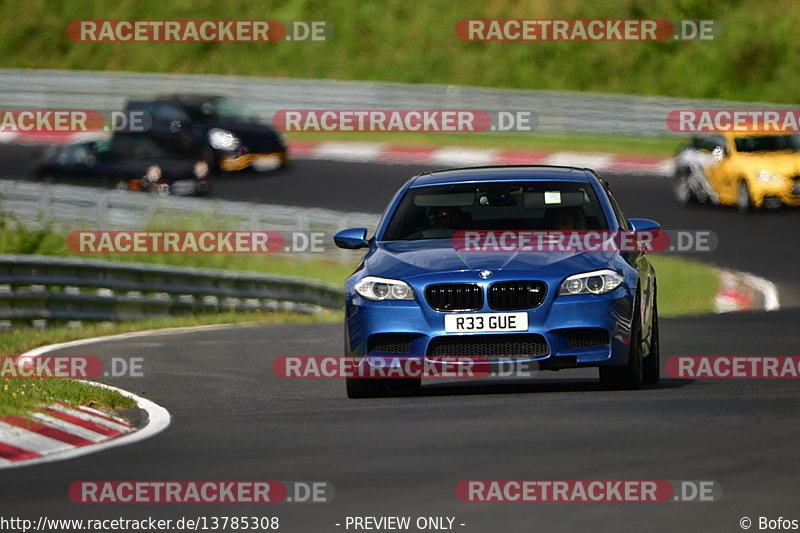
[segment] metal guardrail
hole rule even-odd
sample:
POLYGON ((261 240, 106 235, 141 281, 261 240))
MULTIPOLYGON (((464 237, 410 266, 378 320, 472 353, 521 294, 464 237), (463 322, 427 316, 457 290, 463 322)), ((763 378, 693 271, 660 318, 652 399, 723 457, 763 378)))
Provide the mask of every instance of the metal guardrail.
POLYGON ((90 109, 104 111, 120 110, 127 98, 172 92, 197 92, 225 94, 239 99, 251 109, 266 118, 283 109, 466 109, 532 111, 538 118, 537 131, 556 133, 612 133, 641 136, 679 135, 667 130, 665 119, 670 111, 678 109, 781 109, 791 107, 767 103, 637 96, 621 94, 568 91, 518 90, 442 85, 387 83, 352 81, 284 79, 251 77, 88 71, 0 69, 0 108, 90 109))
POLYGON ((10 211, 22 222, 41 224, 50 221, 67 231, 78 229, 103 230, 140 230, 162 217, 173 225, 179 225, 191 217, 205 221, 208 226, 224 225, 226 230, 265 230, 287 232, 325 232, 324 252, 295 254, 304 260, 313 256, 343 263, 353 263, 353 252, 337 249, 332 240, 332 235, 339 230, 351 227, 365 227, 371 230, 377 226, 379 215, 364 213, 335 211, 328 209, 242 202, 171 196, 161 197, 157 195, 139 192, 119 191, 69 185, 37 183, 28 181, 0 180, 0 211, 10 211))
POLYGON ((29 255, 0 255, 0 318, 6 327, 13 322, 43 321, 117 321, 210 312, 237 311, 270 311, 283 310, 307 313, 317 312, 325 308, 340 308, 343 301, 343 288, 331 284, 286 276, 230 272, 224 270, 181 268, 151 264, 129 263, 29 255))

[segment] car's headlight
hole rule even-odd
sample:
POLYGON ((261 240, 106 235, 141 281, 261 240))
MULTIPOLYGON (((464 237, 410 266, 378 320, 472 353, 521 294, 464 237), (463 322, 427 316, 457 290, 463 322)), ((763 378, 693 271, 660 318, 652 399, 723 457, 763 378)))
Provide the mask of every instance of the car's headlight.
POLYGON ((209 171, 209 165, 204 161, 199 161, 194 164, 193 169, 194 175, 198 178, 203 178, 207 176, 209 171))
POLYGON ((596 294, 605 294, 615 289, 623 282, 624 278, 616 272, 608 269, 595 271, 573 275, 565 279, 562 283, 559 290, 559 295, 596 294))
POLYGON ((403 281, 367 276, 356 283, 355 288, 356 292, 365 298, 373 301, 390 300, 414 300, 414 293, 410 286, 403 281))
POLYGON ((216 149, 221 150, 234 150, 240 146, 240 140, 232 132, 218 128, 211 128, 208 133, 208 139, 211 146, 216 149))
POLYGON ((758 174, 758 178, 759 182, 764 183, 778 183, 782 181, 782 177, 773 173, 766 169, 762 169, 758 174))

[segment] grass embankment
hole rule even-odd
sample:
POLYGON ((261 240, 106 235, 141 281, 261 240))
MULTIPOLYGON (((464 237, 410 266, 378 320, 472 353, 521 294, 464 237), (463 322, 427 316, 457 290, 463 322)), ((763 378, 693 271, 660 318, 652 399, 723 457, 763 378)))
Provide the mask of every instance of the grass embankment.
POLYGON ((139 71, 387 81, 521 88, 611 92, 788 103, 797 103, 800 96, 800 41, 795 37, 800 4, 792 0, 763 1, 692 0, 644 2, 637 0, 586 2, 574 0, 489 0, 467 3, 444 0, 366 0, 359 2, 309 2, 305 0, 234 0, 226 3, 212 0, 120 0, 116 2, 53 2, 45 0, 10 0, 0 4, 0 67, 139 71), (231 43, 87 43, 70 41, 66 26, 73 20, 99 20, 231 19, 325 20, 333 24, 333 38, 324 42, 231 43), (598 19, 716 19, 722 33, 714 41, 668 42, 464 42, 455 35, 456 22, 466 18, 598 19))
POLYGON ((720 285, 720 278, 715 269, 707 264, 674 256, 654 253, 648 256, 657 273, 658 291, 658 307, 659 315, 663 317, 674 317, 715 312, 714 300, 720 285))

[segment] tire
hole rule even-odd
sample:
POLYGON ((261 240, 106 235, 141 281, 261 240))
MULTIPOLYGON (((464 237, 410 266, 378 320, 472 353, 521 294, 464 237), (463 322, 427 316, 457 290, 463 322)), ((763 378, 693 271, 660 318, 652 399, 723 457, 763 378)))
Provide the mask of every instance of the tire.
POLYGON ((124 177, 120 176, 113 176, 107 179, 107 188, 110 189, 119 191, 122 190, 129 190, 128 182, 124 177))
POLYGON ((219 175, 227 173, 221 170, 220 158, 216 156, 214 150, 209 147, 205 147, 202 151, 201 158, 209 165, 209 170, 212 174, 219 175))
POLYGON ((779 197, 771 196, 765 196, 763 200, 762 207, 766 210, 771 212, 775 212, 780 211, 783 205, 779 197))
POLYGON ((632 328, 629 346, 628 362, 624 365, 618 366, 603 366, 599 367, 599 375, 601 385, 612 390, 638 390, 642 388, 643 382, 643 362, 641 346, 641 328, 638 298, 634 301, 635 309, 632 321, 632 328))
POLYGON ((417 391, 421 384, 421 378, 384 379, 354 378, 346 378, 346 388, 348 397, 352 399, 365 398, 373 398, 391 396, 395 394, 409 394, 417 391))
POLYGON ((737 208, 740 212, 745 213, 749 212, 753 210, 753 206, 752 199, 749 192, 749 188, 745 180, 741 180, 737 188, 737 197, 736 204, 737 208))
POLYGON ((657 292, 654 296, 653 321, 653 330, 652 330, 648 357, 643 360, 643 383, 650 385, 658 383, 660 376, 660 354, 657 301, 656 300, 657 292))
POLYGON ((211 181, 207 182, 207 187, 203 190, 198 190, 195 192, 195 196, 200 197, 210 197, 212 193, 213 187, 213 183, 214 182, 211 181))
POLYGON ((685 207, 699 203, 699 201, 689 185, 688 180, 690 171, 687 167, 682 167, 676 170, 673 179, 673 194, 676 200, 681 206, 685 207))

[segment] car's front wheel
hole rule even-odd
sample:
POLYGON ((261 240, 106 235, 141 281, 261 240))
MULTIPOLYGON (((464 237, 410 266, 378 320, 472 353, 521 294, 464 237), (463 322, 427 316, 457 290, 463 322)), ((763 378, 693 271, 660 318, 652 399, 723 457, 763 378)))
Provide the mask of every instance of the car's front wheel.
POLYGON ((106 187, 109 189, 121 191, 125 191, 129 190, 129 185, 127 180, 124 176, 118 175, 114 175, 109 177, 106 181, 106 187))
POLYGON ((689 179, 690 169, 686 167, 681 167, 676 170, 673 179, 673 193, 677 202, 684 207, 689 205, 698 203, 698 199, 692 190, 689 184, 689 179))
POLYGON ((629 344, 629 350, 628 361, 625 365, 617 366, 603 366, 599 367, 599 374, 601 385, 609 389, 622 390, 636 390, 641 389, 644 381, 643 372, 643 363, 641 343, 641 326, 638 299, 634 303, 635 309, 631 329, 632 329, 629 344))
POLYGON ((658 323, 658 314, 656 297, 657 293, 653 297, 654 301, 653 308, 653 322, 649 348, 649 352, 648 357, 643 360, 643 384, 657 384, 660 378, 660 353, 658 323))

